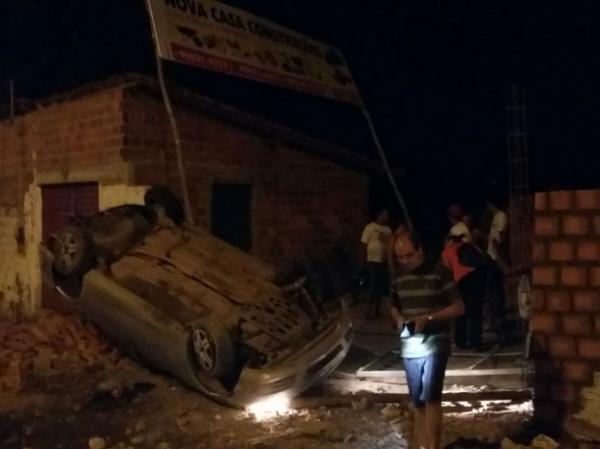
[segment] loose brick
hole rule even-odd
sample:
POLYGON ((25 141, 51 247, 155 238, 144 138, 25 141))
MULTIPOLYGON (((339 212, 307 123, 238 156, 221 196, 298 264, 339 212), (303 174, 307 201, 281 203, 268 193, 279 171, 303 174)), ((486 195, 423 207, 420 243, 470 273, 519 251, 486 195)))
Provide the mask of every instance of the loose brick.
POLYGON ((549 346, 550 352, 553 356, 563 358, 572 358, 577 356, 577 347, 575 339, 573 337, 561 336, 552 336, 549 340, 549 346))
POLYGON ((567 335, 582 336, 586 336, 590 335, 594 333, 594 329, 592 320, 588 315, 580 314, 568 314, 561 317, 564 331, 567 335))
POLYGON ((583 291, 577 291, 573 293, 574 310, 584 312, 589 312, 600 311, 600 292, 592 290, 587 290, 583 291))
POLYGON ((576 382, 587 383, 592 380, 592 369, 591 365, 589 361, 579 360, 574 360, 570 361, 565 361, 563 365, 563 375, 566 380, 576 382))
POLYGON ((565 210, 572 208, 572 201, 573 193, 570 191, 556 191, 554 192, 550 192, 550 207, 552 210, 556 210, 560 211, 565 210))
POLYGON ((600 287, 600 267, 592 267, 590 270, 590 285, 594 287, 600 287))
POLYGON ((548 201, 547 200, 547 195, 549 195, 545 192, 536 192, 534 198, 534 203, 535 211, 544 211, 546 210, 548 201))
POLYGON ((588 234, 590 229, 588 217, 584 216, 574 215, 571 215, 563 217, 562 224, 563 234, 568 235, 579 236, 588 234))
POLYGON ((600 262, 600 241, 584 241, 577 244, 577 260, 584 261, 600 262))
POLYGON ((561 268, 561 273, 560 280, 563 285, 568 286, 587 286, 587 269, 584 267, 566 266, 561 268))
POLYGON ((558 326, 558 318, 556 314, 546 313, 541 313, 537 314, 534 314, 531 320, 531 328, 533 332, 543 334, 555 334, 557 330, 558 326))
POLYGON ((578 209, 600 209, 600 190, 581 190, 575 192, 575 204, 578 209))
POLYGON ((569 292, 563 291, 549 291, 546 295, 546 306, 549 311, 566 312, 571 311, 572 307, 571 296, 569 292))
POLYGON ((549 257, 551 261, 572 261, 574 254, 574 246, 572 242, 563 240, 564 241, 559 241, 551 242, 549 248, 549 257))
POLYGON ((579 340, 579 354, 583 357, 589 359, 600 359, 600 338, 583 338, 579 340))
POLYGON ((534 224, 534 232, 536 236, 554 236, 558 235, 559 229, 559 221, 557 217, 536 217, 534 224))
POLYGON ((533 289, 531 292, 531 306, 532 310, 536 311, 543 310, 545 307, 545 294, 544 290, 540 289, 533 289))
POLYGON ((532 261, 538 263, 547 261, 546 260, 546 245, 544 242, 536 241, 537 242, 533 242, 532 249, 532 261))
POLYGON ((533 272, 532 279, 534 285, 543 286, 552 286, 556 284, 556 279, 557 271, 555 267, 539 266, 533 268, 533 272))

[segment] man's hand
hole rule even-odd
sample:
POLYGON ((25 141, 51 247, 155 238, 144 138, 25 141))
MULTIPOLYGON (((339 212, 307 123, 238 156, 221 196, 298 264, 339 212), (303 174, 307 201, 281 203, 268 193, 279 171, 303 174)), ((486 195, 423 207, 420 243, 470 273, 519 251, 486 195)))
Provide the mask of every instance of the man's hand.
POLYGON ((397 307, 393 306, 390 309, 390 314, 394 321, 398 329, 401 329, 404 324, 405 320, 405 319, 400 313, 397 307))

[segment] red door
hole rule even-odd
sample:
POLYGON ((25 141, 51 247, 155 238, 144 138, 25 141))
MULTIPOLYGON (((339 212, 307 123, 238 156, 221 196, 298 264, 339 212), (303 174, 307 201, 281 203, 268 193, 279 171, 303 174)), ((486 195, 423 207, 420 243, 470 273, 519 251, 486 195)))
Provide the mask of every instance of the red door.
MULTIPOLYGON (((46 185, 41 187, 42 191, 42 236, 43 242, 47 242, 50 236, 68 224, 69 218, 78 215, 88 216, 98 212, 98 183, 74 183, 72 184, 46 185)), ((68 303, 58 292, 51 290, 44 286, 42 293, 42 306, 62 311, 69 311, 68 303)))

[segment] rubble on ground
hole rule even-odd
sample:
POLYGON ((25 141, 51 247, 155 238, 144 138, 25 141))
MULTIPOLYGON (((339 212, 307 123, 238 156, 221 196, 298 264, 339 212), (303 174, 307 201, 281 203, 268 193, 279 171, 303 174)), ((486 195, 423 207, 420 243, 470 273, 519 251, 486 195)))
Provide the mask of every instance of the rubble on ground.
POLYGON ((99 333, 93 325, 84 321, 77 315, 62 315, 50 310, 42 310, 35 320, 19 323, 3 322, 0 326, 0 391, 24 391, 35 376, 47 376, 70 369, 79 369, 110 360, 114 361, 118 359, 118 354, 99 333))

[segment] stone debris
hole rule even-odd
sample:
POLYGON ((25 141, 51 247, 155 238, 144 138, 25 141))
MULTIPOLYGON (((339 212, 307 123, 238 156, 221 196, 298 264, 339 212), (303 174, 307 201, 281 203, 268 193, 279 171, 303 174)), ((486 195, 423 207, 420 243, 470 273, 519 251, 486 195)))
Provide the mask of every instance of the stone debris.
POLYGON ((104 439, 100 437, 93 437, 89 439, 88 444, 89 449, 103 449, 106 447, 106 443, 104 439))
POLYGON ((368 407, 368 400, 366 397, 362 397, 360 400, 352 401, 351 404, 352 408, 356 411, 363 411, 367 409, 368 407))
POLYGON ((85 322, 77 315, 64 316, 50 310, 43 310, 34 321, 19 323, 0 322, 0 390, 20 392, 26 389, 31 383, 34 377, 51 375, 69 368, 79 368, 83 366, 90 366, 105 361, 110 357, 115 361, 118 357, 116 352, 90 323, 85 322))
POLYGON ((508 438, 502 439, 501 444, 501 449, 558 449, 559 443, 552 438, 542 434, 535 437, 532 441, 530 445, 523 445, 517 444, 508 438))

